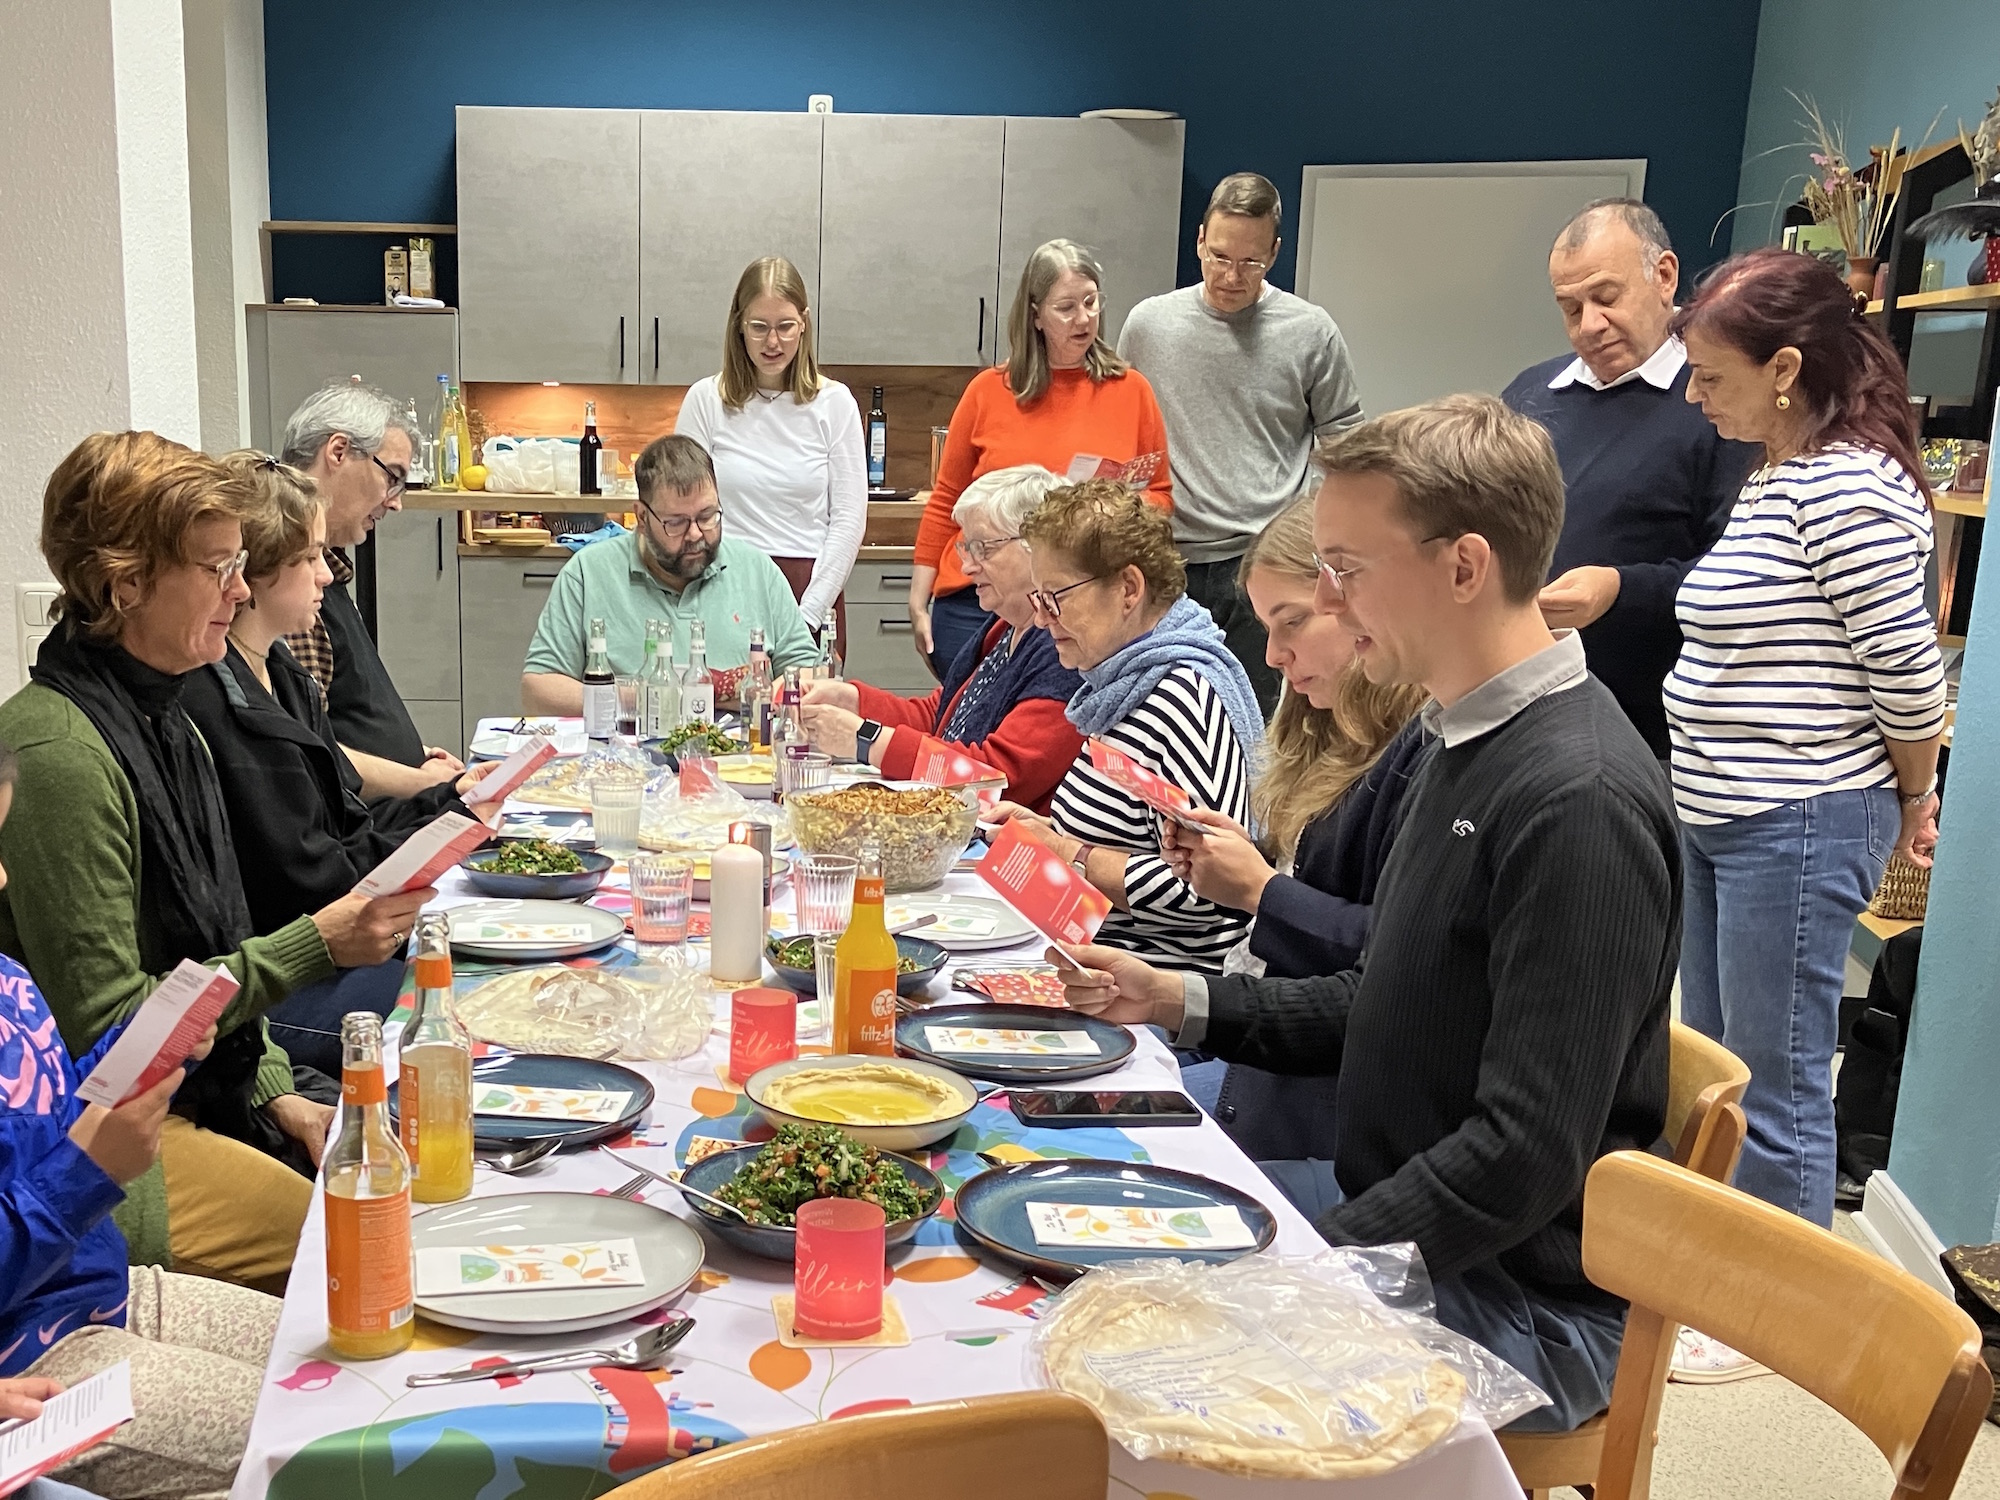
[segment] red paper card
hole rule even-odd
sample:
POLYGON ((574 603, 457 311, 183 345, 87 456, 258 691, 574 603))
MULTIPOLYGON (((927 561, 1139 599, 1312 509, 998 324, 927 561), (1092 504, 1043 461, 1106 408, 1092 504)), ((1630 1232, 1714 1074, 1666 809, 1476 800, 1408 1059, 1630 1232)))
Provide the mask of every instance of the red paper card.
POLYGON ((1008 779, 1003 771, 979 760, 958 747, 931 735, 922 735, 913 768, 913 779, 941 787, 977 786, 977 801, 982 812, 988 811, 998 804, 1004 794, 1008 779))
POLYGON ((1096 455, 1083 453, 1076 454, 1064 477, 1072 484, 1094 479, 1112 479, 1139 490, 1150 484, 1166 457, 1163 452, 1155 451, 1122 463, 1096 455))
POLYGON ((1018 823, 1010 821, 999 831, 988 853, 975 868, 978 875, 1011 907, 1049 939, 1058 943, 1089 943, 1111 911, 1111 902, 1052 850, 1025 834, 1018 823))
POLYGON ((489 770, 481 780, 468 790, 463 799, 469 806, 502 801, 516 790, 539 768, 555 757, 556 747, 552 737, 537 737, 534 742, 517 750, 489 770))
POLYGON ((211 970, 191 959, 182 961, 156 988, 76 1091, 83 1100, 111 1109, 153 1087, 172 1070, 180 1066, 240 989, 237 980, 224 969, 211 970))
POLYGON ((1087 752, 1093 767, 1116 785, 1179 826, 1201 834, 1203 826, 1184 815, 1193 805, 1187 792, 1121 751, 1096 739, 1086 740, 1087 752))
POLYGON ((417 832, 364 877, 355 889, 365 896, 376 897, 419 889, 429 885, 492 836, 484 824, 460 814, 446 812, 417 832))

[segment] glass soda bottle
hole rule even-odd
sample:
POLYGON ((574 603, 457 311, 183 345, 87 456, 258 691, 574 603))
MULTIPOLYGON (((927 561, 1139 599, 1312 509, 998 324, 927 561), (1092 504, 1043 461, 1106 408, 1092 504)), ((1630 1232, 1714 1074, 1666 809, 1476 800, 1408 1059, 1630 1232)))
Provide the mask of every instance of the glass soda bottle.
POLYGON ((835 1053, 894 1056, 898 966, 898 948, 886 927, 884 912, 885 897, 879 847, 871 841, 862 847, 850 921, 837 944, 833 1040, 835 1053))
POLYGON ((583 716, 588 738, 608 740, 616 728, 618 704, 616 679, 609 661, 605 621, 601 618, 593 618, 589 625, 587 652, 582 684, 583 716))
POLYGON ((816 675, 819 680, 840 680, 844 673, 844 665, 839 649, 836 610, 830 606, 824 613, 820 631, 819 652, 816 675))
POLYGON ((763 628, 753 627, 750 634, 748 666, 742 696, 743 718, 748 731, 749 746, 753 752, 768 749, 769 741, 772 693, 772 666, 763 628))
POLYGON ((342 1021, 343 1075, 339 1130, 323 1161, 329 1343, 335 1354, 346 1359, 378 1359, 408 1348, 415 1334, 409 1162, 390 1125, 382 1055, 381 1018, 369 1011, 346 1014, 342 1021))
POLYGON ((410 1164, 412 1198, 421 1203, 452 1202, 469 1195, 472 1186, 474 1133, 470 1039, 449 1011, 453 980, 449 941, 449 919, 441 912, 422 913, 416 924, 415 1011, 401 1039, 399 1054, 400 1139, 410 1164))
POLYGON ((673 732, 680 722, 680 684, 674 661, 674 639, 671 623, 660 622, 660 633, 651 668, 641 686, 642 709, 640 731, 642 738, 659 739, 673 732))
POLYGON ((714 681, 706 662, 705 622, 697 619, 690 622, 689 662, 681 678, 681 724, 700 722, 713 725, 715 719, 715 692, 714 681))

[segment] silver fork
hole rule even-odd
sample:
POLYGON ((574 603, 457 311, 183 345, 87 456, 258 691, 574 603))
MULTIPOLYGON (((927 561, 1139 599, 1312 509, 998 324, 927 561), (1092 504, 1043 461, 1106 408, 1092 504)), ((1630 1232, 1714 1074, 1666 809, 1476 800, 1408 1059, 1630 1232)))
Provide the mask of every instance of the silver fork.
POLYGON ((522 1374, 599 1366, 642 1368, 657 1365, 694 1327, 694 1319, 683 1316, 668 1324, 649 1330, 623 1345, 607 1348, 583 1350, 508 1362, 504 1364, 464 1366, 440 1372, 406 1376, 406 1387, 417 1388, 489 1379, 522 1374))
POLYGON ((656 1174, 641 1172, 622 1186, 609 1192, 607 1196, 639 1201, 643 1193, 654 1182, 656 1174))

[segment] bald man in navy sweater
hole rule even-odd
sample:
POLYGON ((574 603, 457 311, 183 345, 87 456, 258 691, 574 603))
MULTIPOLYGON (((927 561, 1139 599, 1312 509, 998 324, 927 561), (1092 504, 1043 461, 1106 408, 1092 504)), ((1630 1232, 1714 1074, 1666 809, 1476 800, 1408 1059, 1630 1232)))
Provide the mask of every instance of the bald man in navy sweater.
POLYGON ((1511 381, 1501 399, 1549 429, 1566 487, 1564 525, 1540 601, 1549 626, 1579 630, 1590 670, 1613 694, 1658 759, 1670 756, 1662 689, 1682 646, 1674 599, 1687 571, 1719 539, 1744 479, 1759 457, 1756 446, 1723 440, 1697 406, 1688 404, 1685 351, 1670 334, 1679 264, 1656 213, 1635 199, 1603 199, 1586 207, 1561 231, 1550 256, 1550 279, 1575 354, 1534 365, 1511 381))

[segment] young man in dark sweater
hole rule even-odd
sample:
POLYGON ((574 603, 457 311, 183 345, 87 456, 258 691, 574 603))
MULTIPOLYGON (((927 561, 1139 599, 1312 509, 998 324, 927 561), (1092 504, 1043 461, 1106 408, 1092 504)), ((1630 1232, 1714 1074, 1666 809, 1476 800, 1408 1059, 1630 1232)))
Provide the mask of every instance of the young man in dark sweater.
POLYGON ((1510 382, 1501 399, 1550 430, 1565 485, 1565 517, 1541 605, 1550 626, 1579 630, 1590 671, 1608 687, 1658 758, 1670 754, 1662 690, 1682 647, 1674 600, 1684 576, 1718 539, 1759 449, 1723 439, 1701 410, 1687 401, 1686 351, 1670 334, 1679 264, 1657 215, 1635 199, 1607 199, 1588 205, 1560 233, 1550 256, 1550 280, 1574 353, 1532 366, 1510 382))
POLYGON ((1562 521, 1562 481, 1546 431, 1487 396, 1456 396, 1378 418, 1323 445, 1315 523, 1320 607, 1343 620, 1371 682, 1422 684, 1434 696, 1423 717, 1438 741, 1405 798, 1398 837, 1377 887, 1372 934, 1356 968, 1326 977, 1282 980, 1163 973, 1115 949, 1082 949, 1097 983, 1071 986, 1071 1004, 1122 1022, 1163 1024, 1181 1045, 1282 1074, 1339 1076, 1335 1162, 1267 1165, 1332 1243, 1417 1242, 1436 1286, 1440 1318, 1521 1369, 1553 1399, 1516 1424, 1527 1430, 1569 1430, 1607 1406, 1625 1307, 1587 1282, 1580 1263, 1581 1192, 1591 1162, 1611 1150, 1652 1147, 1663 1131, 1667 1093, 1669 999, 1679 952, 1682 871, 1667 778, 1610 693, 1587 673, 1576 633, 1551 634, 1536 601, 1562 521))

